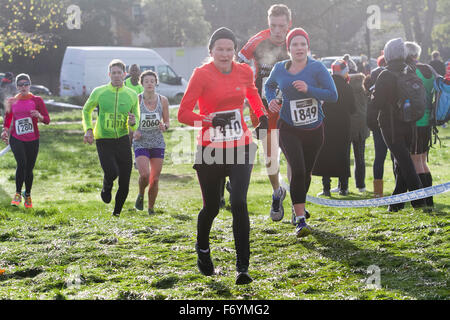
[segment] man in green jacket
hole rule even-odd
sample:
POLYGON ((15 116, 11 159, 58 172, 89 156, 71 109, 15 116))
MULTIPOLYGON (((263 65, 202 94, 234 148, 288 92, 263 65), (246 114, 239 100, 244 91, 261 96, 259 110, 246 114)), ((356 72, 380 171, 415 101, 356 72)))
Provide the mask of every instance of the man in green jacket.
POLYGON ((130 128, 135 131, 138 127, 140 116, 140 111, 136 92, 122 84, 125 76, 125 65, 122 61, 114 59, 109 65, 109 76, 112 81, 108 84, 95 88, 84 106, 82 111, 84 134, 84 143, 92 144, 96 139, 96 145, 101 166, 104 172, 103 187, 101 193, 102 200, 106 203, 110 203, 112 197, 111 192, 114 180, 119 177, 119 186, 115 198, 115 204, 113 215, 117 217, 120 215, 123 205, 128 195, 130 178, 132 169, 132 155, 130 142, 128 134, 130 128), (92 120, 92 112, 98 106, 98 117, 94 128, 92 120))
POLYGON ((129 66, 128 74, 131 75, 125 81, 125 86, 126 86, 132 89, 138 94, 142 93, 144 90, 143 86, 139 83, 139 78, 141 73, 139 65, 135 64, 133 64, 129 66))

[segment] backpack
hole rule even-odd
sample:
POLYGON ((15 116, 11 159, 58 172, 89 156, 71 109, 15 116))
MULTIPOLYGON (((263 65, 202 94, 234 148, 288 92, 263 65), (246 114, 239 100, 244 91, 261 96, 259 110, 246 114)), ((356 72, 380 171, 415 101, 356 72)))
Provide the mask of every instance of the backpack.
POLYGON ((433 90, 434 100, 432 105, 432 109, 430 117, 430 124, 433 126, 438 126, 444 124, 450 120, 450 85, 445 83, 442 76, 437 76, 434 82, 434 86, 433 90))
POLYGON ((395 115, 400 121, 407 122, 415 122, 424 116, 427 103, 426 94, 426 90, 420 78, 416 75, 415 70, 408 66, 409 71, 397 73, 395 73, 397 77, 397 82, 398 98, 397 105, 395 109, 395 115))

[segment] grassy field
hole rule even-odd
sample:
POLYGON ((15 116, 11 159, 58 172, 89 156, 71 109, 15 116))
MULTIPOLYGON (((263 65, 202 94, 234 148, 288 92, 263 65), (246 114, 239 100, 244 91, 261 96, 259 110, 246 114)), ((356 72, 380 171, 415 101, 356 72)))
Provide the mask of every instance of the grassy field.
MULTIPOLYGON (((251 248, 250 273, 255 280, 251 285, 235 286, 235 256, 231 214, 228 203, 216 219, 211 234, 212 255, 216 268, 216 276, 204 277, 197 270, 194 246, 196 237, 196 217, 202 205, 201 192, 190 160, 192 155, 179 151, 194 143, 193 130, 184 130, 176 121, 176 110, 171 110, 172 128, 165 136, 168 145, 156 208, 157 214, 152 216, 134 210, 134 203, 137 193, 137 171, 133 169, 130 193, 120 220, 111 217, 113 204, 104 204, 100 198, 102 175, 95 147, 82 144, 82 130, 79 111, 51 112, 53 124, 41 128, 41 142, 32 195, 35 209, 14 208, 9 205, 14 191, 15 160, 10 152, 0 159, 0 299, 290 299, 450 299, 450 231, 450 198, 448 193, 435 197, 436 208, 431 214, 413 210, 410 205, 396 213, 388 213, 386 207, 354 209, 340 209, 306 204, 312 216, 309 222, 314 230, 312 235, 301 240, 296 238, 290 220, 290 197, 285 202, 286 215, 282 222, 275 223, 270 220, 271 189, 260 160, 254 168, 248 198, 251 226, 251 248), (372 265, 379 271, 380 287, 374 288, 367 285, 372 265)), ((442 149, 437 144, 430 153, 430 163, 435 185, 450 181, 449 154, 450 132, 449 128, 441 130, 442 149)), ((368 193, 360 196, 351 178, 349 196, 336 199, 359 199, 371 197, 372 183, 373 142, 370 137, 367 141, 366 161, 368 193)), ((385 194, 389 195, 394 185, 390 159, 385 164, 385 194)), ((321 190, 321 179, 313 176, 310 194, 314 195, 321 190)), ((282 157, 282 175, 286 173, 286 163, 282 157)))

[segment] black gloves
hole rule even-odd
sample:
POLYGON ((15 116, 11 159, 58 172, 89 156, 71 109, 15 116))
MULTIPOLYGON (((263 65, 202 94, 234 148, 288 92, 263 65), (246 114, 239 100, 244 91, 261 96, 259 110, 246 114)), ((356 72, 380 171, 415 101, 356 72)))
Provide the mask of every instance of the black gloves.
POLYGON ((268 119, 266 115, 264 115, 259 118, 259 124, 255 129, 256 138, 260 140, 265 138, 267 136, 268 124, 268 119))
POLYGON ((215 127, 220 127, 224 128, 229 122, 229 121, 230 120, 226 119, 219 114, 220 115, 215 115, 213 119, 212 120, 212 126, 215 127))

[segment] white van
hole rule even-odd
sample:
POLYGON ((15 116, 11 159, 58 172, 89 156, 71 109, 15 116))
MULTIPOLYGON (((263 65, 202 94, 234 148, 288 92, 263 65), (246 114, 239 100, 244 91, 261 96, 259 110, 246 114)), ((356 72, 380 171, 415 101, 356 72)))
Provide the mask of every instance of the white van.
POLYGON ((153 50, 145 48, 129 47, 109 47, 88 46, 84 47, 67 47, 64 56, 60 76, 60 96, 70 96, 89 95, 94 88, 109 82, 108 71, 108 65, 114 59, 120 59, 128 66, 135 63, 140 65, 141 71, 152 70, 158 74, 159 80, 159 84, 157 88, 157 92, 169 98, 174 98, 179 101, 186 90, 187 84, 186 80, 178 76, 175 72, 162 57, 153 50))

